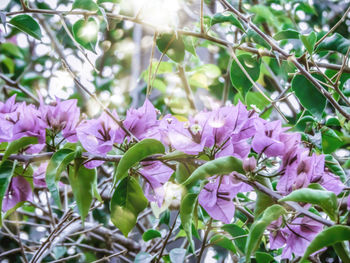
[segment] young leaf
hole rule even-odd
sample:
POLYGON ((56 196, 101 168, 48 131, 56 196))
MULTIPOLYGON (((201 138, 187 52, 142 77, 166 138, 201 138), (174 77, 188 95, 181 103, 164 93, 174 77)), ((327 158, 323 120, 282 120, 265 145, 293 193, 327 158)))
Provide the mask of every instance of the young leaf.
POLYGON ((341 35, 337 33, 336 33, 329 37, 328 37, 321 42, 318 46, 316 50, 317 51, 336 51, 344 55, 346 55, 347 50, 350 45, 350 40, 345 38, 341 35))
POLYGON ((2 208, 2 203, 4 196, 5 195, 10 182, 14 171, 16 166, 16 162, 4 161, 6 162, 2 162, 0 166, 0 228, 2 225, 2 218, 1 214, 2 208))
POLYGON ((239 250, 243 253, 244 253, 246 245, 247 239, 247 233, 245 230, 238 226, 234 224, 227 224, 221 227, 224 231, 225 231, 229 233, 234 239, 234 242, 239 250))
POLYGON ((53 154, 49 162, 47 167, 45 180, 48 188, 56 205, 61 209, 61 202, 60 198, 59 191, 57 184, 60 178, 60 176, 63 171, 71 161, 72 161, 78 156, 78 152, 76 152, 70 149, 65 148, 59 150, 53 154))
POLYGON ((170 260, 172 263, 185 262, 186 250, 187 249, 179 248, 175 248, 171 250, 169 254, 170 258, 170 260))
POLYGON ((115 226, 119 228, 124 235, 127 236, 134 226, 135 226, 138 214, 142 211, 147 207, 148 202, 144 195, 141 187, 135 178, 131 177, 125 177, 119 184, 114 191, 110 204, 111 220, 115 226))
POLYGON ((215 234, 210 240, 210 245, 214 245, 222 247, 235 253, 237 252, 233 243, 230 239, 225 236, 220 234, 215 234))
POLYGON ((287 196, 279 200, 280 201, 288 201, 301 202, 308 203, 320 206, 330 217, 333 221, 336 217, 337 203, 337 198, 335 194, 333 192, 329 191, 319 190, 307 188, 303 188, 294 191, 287 196))
POLYGON ((156 41, 157 46, 160 52, 165 53, 169 58, 178 63, 182 62, 184 60, 185 52, 185 46, 181 35, 177 36, 174 34, 162 34, 156 41))
POLYGON ((11 142, 4 153, 1 163, 5 162, 11 154, 15 154, 16 153, 20 150, 25 148, 29 146, 30 145, 39 143, 38 142, 38 138, 36 137, 23 137, 19 139, 11 142))
POLYGON ((228 156, 226 157, 222 157, 208 162, 197 168, 191 175, 183 184, 184 185, 190 185, 194 183, 199 180, 202 180, 211 176, 215 175, 219 175, 228 174, 234 171, 235 171, 239 173, 244 173, 241 160, 238 159, 232 156, 228 156))
MULTIPOLYGON (((246 95, 253 85, 246 75, 242 70, 236 61, 233 60, 231 65, 230 74, 231 81, 233 86, 242 94, 242 95, 244 99, 246 95)), ((242 65, 253 81, 255 81, 259 78, 260 72, 260 61, 250 55, 246 54, 242 54, 242 55, 237 56, 238 59, 242 65)))
POLYGON ((143 233, 142 237, 145 242, 146 240, 146 242, 155 238, 161 237, 161 233, 158 230, 150 229, 148 230, 147 231, 143 233))
POLYGON ((90 51, 95 52, 95 49, 97 41, 99 27, 98 24, 94 18, 91 17, 86 20, 82 19, 78 20, 72 27, 73 35, 75 39, 81 46, 90 51))
POLYGON ((287 29, 287 30, 280 31, 276 33, 273 37, 276 41, 287 39, 299 39, 299 37, 300 33, 296 31, 291 29, 287 29))
POLYGON ((315 44, 316 44, 317 38, 317 36, 315 32, 311 32, 310 34, 306 35, 300 35, 300 39, 304 45, 306 49, 310 55, 313 53, 315 44))
MULTIPOLYGON (((350 227, 341 225, 336 225, 328 228, 327 228, 318 234, 311 242, 307 248, 301 261, 306 260, 310 255, 324 247, 331 246, 336 244, 340 242, 350 240, 350 227)), ((345 261, 343 262, 347 262, 349 261, 345 261)))
POLYGON ((92 0, 75 0, 73 4, 72 9, 80 9, 92 11, 98 11, 98 5, 92 0))
POLYGON ((69 169, 69 176, 68 174, 70 184, 72 188, 73 194, 77 204, 79 213, 82 219, 83 224, 88 213, 93 199, 94 193, 94 186, 97 180, 97 174, 96 169, 88 169, 83 165, 79 162, 75 162, 74 167, 69 169))
POLYGON ((164 145, 160 142, 154 139, 144 139, 127 150, 121 159, 117 167, 116 172, 114 176, 114 185, 124 178, 128 175, 127 173, 130 168, 137 163, 149 156, 156 154, 161 154, 165 152, 164 145))
POLYGON ((184 230, 186 233, 188 241, 189 242, 192 249, 194 252, 194 242, 192 236, 192 223, 194 215, 195 208, 197 204, 198 199, 198 195, 196 194, 188 193, 183 199, 180 206, 180 215, 182 226, 184 230))
POLYGON ((20 30, 39 40, 42 38, 42 35, 39 24, 30 16, 25 14, 21 15, 19 15, 12 18, 9 22, 11 24, 20 30))
POLYGON ((232 12, 226 11, 225 12, 216 14, 212 17, 211 22, 211 26, 220 23, 228 22, 245 32, 245 30, 242 25, 232 12))
MULTIPOLYGON (((306 77, 302 75, 295 75, 292 81, 291 86, 294 91, 300 102, 306 109, 310 111, 310 113, 319 118, 321 118, 323 112, 326 105, 326 99, 306 77)), ((322 81, 324 81, 324 78, 322 76, 313 74, 313 76, 322 81)))
POLYGON ((250 229, 250 231, 247 242, 245 252, 247 261, 250 261, 250 257, 253 252, 255 251, 259 244, 265 230, 271 223, 272 222, 276 220, 282 215, 286 213, 285 209, 281 206, 276 204, 271 206, 265 210, 261 218, 254 222, 250 229))

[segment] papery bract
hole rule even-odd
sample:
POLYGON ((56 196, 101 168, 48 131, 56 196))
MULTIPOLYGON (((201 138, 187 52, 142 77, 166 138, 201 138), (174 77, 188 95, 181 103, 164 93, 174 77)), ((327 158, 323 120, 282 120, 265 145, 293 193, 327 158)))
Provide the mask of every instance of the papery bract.
POLYGON ((17 176, 12 178, 11 182, 7 191, 4 197, 2 205, 2 211, 6 211, 14 207, 18 202, 25 201, 33 201, 33 195, 31 187, 29 183, 24 177, 20 176, 17 176))

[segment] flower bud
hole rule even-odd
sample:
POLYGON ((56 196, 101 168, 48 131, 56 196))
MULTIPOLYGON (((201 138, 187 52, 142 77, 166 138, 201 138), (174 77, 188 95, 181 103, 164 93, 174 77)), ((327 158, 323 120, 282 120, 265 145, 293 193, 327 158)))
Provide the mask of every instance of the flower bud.
POLYGON ((256 161, 254 157, 250 157, 243 160, 243 169, 247 172, 252 172, 256 167, 256 161))

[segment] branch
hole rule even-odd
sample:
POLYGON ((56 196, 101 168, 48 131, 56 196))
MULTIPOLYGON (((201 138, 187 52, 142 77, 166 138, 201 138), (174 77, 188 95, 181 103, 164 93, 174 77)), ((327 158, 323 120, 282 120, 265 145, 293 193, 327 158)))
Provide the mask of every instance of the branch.
POLYGON ((196 109, 194 97, 190 86, 187 79, 185 71, 183 67, 184 66, 179 65, 178 68, 179 72, 179 76, 182 82, 184 89, 186 93, 186 96, 189 102, 190 106, 192 109, 192 110, 196 111, 196 109))

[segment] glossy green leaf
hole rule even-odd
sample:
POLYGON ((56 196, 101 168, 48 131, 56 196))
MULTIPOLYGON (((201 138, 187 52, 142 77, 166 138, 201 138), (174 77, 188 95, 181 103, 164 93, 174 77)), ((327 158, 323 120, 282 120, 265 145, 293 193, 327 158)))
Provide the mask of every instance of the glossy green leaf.
POLYGON ((174 34, 162 34, 156 41, 157 46, 160 52, 164 53, 172 60, 178 63, 182 62, 184 60, 185 52, 185 45, 182 39, 182 35, 177 36, 174 34))
POLYGON ((324 153, 328 154, 333 152, 344 144, 342 140, 333 129, 332 129, 328 127, 324 126, 321 128, 322 140, 322 148, 324 153))
POLYGON ((174 248, 170 251, 169 255, 170 257, 170 261, 173 263, 185 262, 186 253, 186 249, 180 248, 174 248))
POLYGON ((213 245, 222 247, 233 252, 234 253, 236 253, 236 251, 235 247, 233 243, 230 239, 225 236, 220 234, 215 234, 210 240, 210 245, 213 245))
POLYGON ((259 246, 260 242, 265 230, 271 223, 272 222, 276 220, 282 215, 286 213, 286 211, 282 206, 275 204, 266 209, 262 215, 261 218, 254 222, 250 229, 250 232, 247 241, 245 252, 247 261, 250 261, 250 257, 251 255, 256 249, 259 246))
POLYGON ((91 17, 86 20, 85 19, 81 19, 76 22, 75 23, 72 28, 74 38, 81 46, 90 51, 95 52, 95 49, 97 41, 98 36, 99 26, 95 19, 91 17))
POLYGON ((180 208, 180 215, 182 226, 184 230, 186 233, 188 241, 193 251, 194 251, 194 242, 192 236, 192 224, 194 216, 195 208, 197 204, 198 199, 198 195, 197 194, 187 193, 189 194, 185 195, 181 203, 180 208))
POLYGON ((72 9, 80 9, 92 11, 98 11, 98 5, 92 0, 75 0, 73 4, 72 9))
POLYGON ((45 178, 47 186, 50 192, 55 203, 60 209, 62 208, 59 191, 58 186, 58 181, 59 183, 61 173, 65 170, 68 164, 72 161, 78 156, 79 152, 76 152, 71 149, 69 149, 63 148, 54 153, 51 158, 48 164, 45 178))
POLYGON ((88 169, 83 165, 79 162, 75 162, 74 169, 69 169, 69 181, 73 192, 74 198, 77 204, 78 210, 84 224, 84 221, 89 212, 90 207, 94 196, 95 195, 94 191, 94 187, 97 181, 97 173, 96 169, 88 169))
POLYGON ((235 224, 226 224, 220 228, 222 228, 222 229, 228 233, 234 238, 234 242, 238 249, 243 253, 244 253, 246 245, 247 239, 247 231, 246 231, 237 225, 235 224))
POLYGON ((141 187, 135 178, 131 177, 126 177, 121 181, 115 189, 110 203, 111 220, 116 227, 118 227, 125 236, 132 230, 136 223, 138 214, 144 210, 147 206, 148 202, 144 195, 141 187))
POLYGON ((343 169, 339 163, 332 155, 328 154, 326 154, 325 157, 325 166, 334 174, 340 177, 341 181, 344 182, 346 181, 346 175, 343 169))
POLYGON ((179 162, 176 167, 175 178, 177 182, 181 184, 182 183, 186 181, 190 176, 195 169, 196 168, 188 163, 183 163, 179 162))
POLYGON ((6 162, 2 162, 0 166, 0 228, 2 225, 2 218, 1 214, 2 208, 2 202, 5 194, 9 185, 14 172, 16 166, 16 162, 4 161, 6 162))
POLYGON ((337 198, 335 194, 333 192, 329 191, 319 190, 307 188, 303 188, 294 191, 285 197, 279 200, 280 201, 288 201, 301 202, 308 203, 320 206, 330 217, 333 221, 336 217, 337 203, 337 198))
POLYGON ((307 248, 303 257, 301 261, 307 259, 310 255, 324 247, 331 246, 343 241, 347 241, 350 240, 350 227, 348 226, 340 225, 336 225, 325 229, 316 236, 311 242, 307 248))
POLYGON ((23 15, 19 15, 12 18, 9 22, 9 24, 11 24, 20 30, 35 38, 39 40, 43 37, 42 36, 41 30, 39 25, 31 16, 24 14, 23 15))
POLYGON ((350 40, 345 38, 341 35, 337 33, 336 33, 329 37, 328 37, 321 42, 316 50, 317 51, 335 51, 340 53, 344 55, 346 54, 347 50, 350 45, 350 40))
POLYGON ((310 34, 306 35, 300 35, 300 39, 304 45, 309 54, 312 54, 314 50, 315 45, 317 40, 317 36, 315 32, 311 32, 310 34))
POLYGON ((6 150, 3 155, 1 163, 5 162, 8 158, 11 155, 17 153, 21 150, 24 149, 33 144, 37 144, 38 142, 38 138, 36 137, 23 137, 19 139, 11 142, 8 146, 6 150))
MULTIPOLYGON (((293 79, 291 84, 294 91, 301 104, 315 116, 320 119, 325 108, 326 104, 326 99, 306 77, 302 75, 295 75, 293 79)), ((324 82, 324 78, 322 76, 313 74, 314 77, 324 82)))
POLYGON ((263 252, 261 252, 257 251, 255 255, 255 256, 257 263, 271 263, 269 262, 274 261, 274 257, 271 255, 267 253, 263 252))
POLYGON ((240 29, 244 32, 246 31, 240 22, 235 16, 232 12, 226 11, 222 13, 218 13, 214 15, 211 20, 211 26, 215 25, 215 24, 227 22, 230 23, 240 29))
MULTIPOLYGON (((243 72, 238 63, 234 60, 233 60, 231 65, 230 72, 230 76, 232 85, 242 94, 242 95, 244 99, 246 95, 253 85, 251 81, 247 78, 246 74, 243 72)), ((260 60, 256 58, 251 55, 245 54, 244 54, 237 56, 237 57, 239 61, 242 65, 253 81, 257 81, 259 77, 260 73, 260 60)))
POLYGON ((155 257, 146 252, 141 252, 137 254, 135 258, 134 263, 150 263, 153 259, 155 257))
POLYGON ((299 39, 299 37, 300 33, 296 31, 291 29, 287 29, 287 30, 280 31, 276 33, 273 37, 276 41, 287 39, 299 39))
POLYGON ((244 173, 241 160, 238 159, 232 156, 228 156, 226 157, 222 157, 208 162, 202 165, 195 170, 191 175, 183 184, 184 185, 190 185, 194 183, 199 180, 202 180, 211 176, 216 175, 221 175, 228 174, 234 171, 238 172, 239 173, 244 173))
POLYGON ((150 229, 148 230, 147 231, 143 233, 142 237, 145 242, 146 240, 146 242, 155 238, 161 237, 161 233, 158 230, 150 229))
POLYGON ((124 178, 128 176, 128 170, 134 165, 138 163, 147 157, 156 154, 163 154, 165 151, 164 145, 157 140, 153 139, 144 139, 133 146, 125 152, 118 165, 114 177, 114 185, 124 178))

